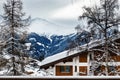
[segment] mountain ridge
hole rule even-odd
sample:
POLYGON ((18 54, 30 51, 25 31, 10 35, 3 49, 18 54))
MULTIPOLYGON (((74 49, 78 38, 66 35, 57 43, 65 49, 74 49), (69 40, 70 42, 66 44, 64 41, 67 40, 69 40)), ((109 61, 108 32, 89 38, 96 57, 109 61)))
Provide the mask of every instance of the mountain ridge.
MULTIPOLYGON (((30 48, 28 51, 29 51, 29 55, 34 58, 40 60, 44 59, 45 58, 61 52, 65 50, 68 50, 70 47, 71 43, 77 40, 78 38, 79 37, 83 35, 87 35, 86 34, 84 31, 83 34, 78 36, 79 35, 75 33, 67 35, 52 35, 48 37, 44 35, 40 35, 36 33, 33 32, 29 34, 27 38, 27 43, 31 43, 30 48)), ((82 43, 86 43, 83 41, 82 43)), ((80 45, 81 43, 77 43, 80 45)), ((75 45, 74 43, 73 45, 75 45)))

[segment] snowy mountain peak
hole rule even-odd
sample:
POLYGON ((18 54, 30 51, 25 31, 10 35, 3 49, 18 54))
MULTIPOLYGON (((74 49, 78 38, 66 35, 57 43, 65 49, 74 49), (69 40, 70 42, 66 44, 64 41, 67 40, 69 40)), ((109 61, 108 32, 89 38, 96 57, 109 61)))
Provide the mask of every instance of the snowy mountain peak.
MULTIPOLYGON (((42 58, 46 58, 47 57, 61 52, 65 50, 69 49, 70 46, 72 42, 76 41, 79 37, 82 37, 86 35, 88 33, 84 32, 82 34, 78 36, 78 35, 74 33, 69 35, 64 35, 66 36, 62 35, 52 35, 48 37, 44 35, 39 35, 35 33, 33 33, 29 34, 27 39, 27 43, 31 43, 30 48, 30 56, 34 58, 39 59, 42 57, 42 58)), ((81 45, 86 43, 84 41, 79 43, 81 45)))

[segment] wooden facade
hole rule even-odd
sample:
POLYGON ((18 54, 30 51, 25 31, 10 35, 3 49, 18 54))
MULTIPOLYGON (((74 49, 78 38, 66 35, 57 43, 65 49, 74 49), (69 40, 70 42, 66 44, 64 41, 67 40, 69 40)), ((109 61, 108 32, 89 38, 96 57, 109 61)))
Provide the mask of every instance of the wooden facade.
MULTIPOLYGON (((78 74, 76 75, 81 76, 87 76, 89 74, 88 71, 89 73, 88 69, 90 68, 89 63, 90 59, 91 59, 89 54, 85 53, 83 53, 77 56, 78 58, 79 56, 79 63, 78 64, 74 66, 71 64, 75 64, 71 61, 75 61, 74 60, 68 59, 64 60, 63 63, 64 65, 60 65, 60 64, 56 66, 55 67, 56 70, 55 71, 56 74, 54 75, 59 76, 73 76, 73 72, 78 72, 78 74), (62 66, 66 67, 64 66, 68 66, 67 63, 68 63, 71 62, 70 68, 70 72, 62 72, 60 71, 60 67, 62 66), (78 65, 79 64, 84 64, 82 65, 78 65), (78 66, 79 68, 80 69, 77 68, 78 66), (83 65, 86 64, 88 65, 83 65)), ((120 56, 116 54, 114 54, 112 53, 110 57, 112 57, 109 59, 114 59, 116 63, 117 62, 120 62, 120 56)), ((105 66, 104 65, 100 66, 100 68, 97 68, 100 70, 94 71, 94 74, 92 75, 97 76, 98 75, 97 71, 101 70, 101 72, 104 72, 105 70, 105 66)), ((94 56, 98 55, 99 54, 104 55, 100 52, 101 53, 97 52, 92 53, 94 54, 94 56)), ((110 73, 109 76, 114 76, 115 74, 114 73, 110 73)), ((116 67, 116 69, 120 69, 120 65, 116 67)), ((103 63, 106 63, 104 61, 106 60, 103 60, 103 63)), ((94 61, 95 59, 97 57, 94 57, 94 61)), ((103 74, 105 73, 101 74, 101 75, 105 75, 103 74)))
POLYGON ((83 56, 83 54, 79 55, 79 62, 84 63, 82 62, 87 62, 87 55, 86 52, 83 56))
MULTIPOLYGON (((105 73, 106 67, 108 68, 108 72, 109 72, 108 76, 114 76, 117 74, 112 72, 114 72, 114 69, 120 73, 120 55, 110 52, 109 53, 108 66, 106 66, 106 57, 105 57, 100 60, 97 58, 99 58, 105 54, 101 51, 91 51, 89 52, 86 50, 83 51, 79 52, 72 55, 70 53, 66 55, 68 57, 65 57, 54 62, 50 63, 49 64, 49 66, 54 64, 53 69, 54 67, 55 72, 54 70, 54 75, 57 76, 91 76, 106 75, 105 73), (95 71, 93 71, 95 70, 91 71, 92 61, 98 61, 100 63, 99 67, 97 67, 95 71), (115 64, 112 64, 112 59, 114 63, 115 61, 115 64), (70 70, 66 70, 67 67, 68 69, 68 66, 70 70), (115 65, 115 67, 112 66, 115 65), (98 73, 101 72, 100 74, 98 73), (92 71, 92 75, 91 73, 92 71)), ((100 49, 100 46, 96 46, 98 47, 93 47, 99 49, 100 49)), ((48 65, 44 65, 41 67, 47 66, 48 66, 48 65)), ((119 41, 120 41, 120 40, 116 40, 119 41)))

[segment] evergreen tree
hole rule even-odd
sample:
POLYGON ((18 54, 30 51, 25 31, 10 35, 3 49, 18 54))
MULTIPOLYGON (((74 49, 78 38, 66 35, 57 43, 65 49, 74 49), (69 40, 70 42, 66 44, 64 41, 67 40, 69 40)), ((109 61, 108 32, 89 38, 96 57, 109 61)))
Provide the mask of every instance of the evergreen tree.
MULTIPOLYGON (((2 17, 3 18, 3 22, 1 24, 1 30, 2 32, 1 37, 5 44, 4 49, 7 52, 5 53, 11 54, 13 55, 12 59, 13 67, 12 65, 13 69, 14 70, 12 70, 15 76, 16 75, 17 75, 16 63, 15 59, 16 61, 15 56, 17 56, 22 57, 25 51, 24 52, 25 47, 24 43, 25 45, 24 38, 25 40, 24 35, 25 37, 24 33, 26 29, 26 26, 28 26, 30 22, 29 19, 30 21, 30 17, 26 18, 24 17, 25 15, 26 14, 22 12, 22 4, 23 4, 21 0, 6 0, 8 1, 4 4, 3 9, 4 7, 4 13, 2 17)), ((21 64, 22 66, 22 61, 21 64)), ((23 69, 22 71, 24 71, 23 69)))

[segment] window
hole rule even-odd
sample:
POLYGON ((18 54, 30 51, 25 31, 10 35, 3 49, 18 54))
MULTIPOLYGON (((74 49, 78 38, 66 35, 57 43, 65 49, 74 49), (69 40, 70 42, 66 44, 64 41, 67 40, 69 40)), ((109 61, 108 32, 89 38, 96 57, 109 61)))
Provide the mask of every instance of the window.
POLYGON ((64 72, 65 70, 64 71, 64 66, 60 66, 60 72, 64 72))
POLYGON ((116 67, 114 66, 109 66, 109 71, 111 72, 112 71, 116 71, 116 67))
POLYGON ((60 66, 60 72, 70 72, 70 66, 60 66))
POLYGON ((70 66, 66 66, 65 70, 66 72, 70 72, 70 66))
POLYGON ((93 60, 92 54, 90 54, 89 58, 90 56, 90 60, 93 60))
POLYGON ((77 66, 75 66, 75 72, 77 72, 77 66))

